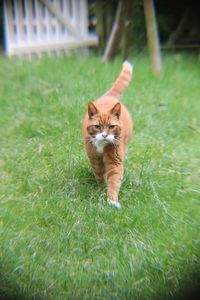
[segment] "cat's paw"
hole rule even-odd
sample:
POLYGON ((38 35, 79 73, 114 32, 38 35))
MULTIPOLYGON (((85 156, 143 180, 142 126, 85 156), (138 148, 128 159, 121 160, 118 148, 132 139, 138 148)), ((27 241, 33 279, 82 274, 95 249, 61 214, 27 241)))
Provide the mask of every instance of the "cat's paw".
POLYGON ((108 204, 109 204, 119 209, 120 207, 121 209, 121 206, 119 202, 112 200, 109 199, 107 200, 108 204))

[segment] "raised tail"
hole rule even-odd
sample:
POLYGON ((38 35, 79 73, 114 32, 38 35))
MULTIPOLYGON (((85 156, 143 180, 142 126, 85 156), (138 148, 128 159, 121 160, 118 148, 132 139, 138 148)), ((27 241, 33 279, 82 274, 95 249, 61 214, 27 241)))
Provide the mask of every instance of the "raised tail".
POLYGON ((112 86, 110 90, 109 90, 104 94, 107 96, 112 96, 117 98, 121 98, 120 97, 128 86, 132 78, 133 67, 128 61, 124 61, 122 69, 118 77, 112 86))

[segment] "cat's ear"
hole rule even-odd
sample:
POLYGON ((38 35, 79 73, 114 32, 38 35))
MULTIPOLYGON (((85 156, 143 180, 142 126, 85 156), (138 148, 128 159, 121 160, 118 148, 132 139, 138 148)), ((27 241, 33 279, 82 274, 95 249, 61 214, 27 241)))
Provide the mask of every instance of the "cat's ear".
POLYGON ((115 116, 119 119, 121 112, 121 105, 118 101, 118 104, 117 102, 113 108, 112 108, 110 113, 115 116))
POLYGON ((95 105, 91 102, 89 102, 88 105, 88 114, 90 119, 98 113, 98 110, 95 105))

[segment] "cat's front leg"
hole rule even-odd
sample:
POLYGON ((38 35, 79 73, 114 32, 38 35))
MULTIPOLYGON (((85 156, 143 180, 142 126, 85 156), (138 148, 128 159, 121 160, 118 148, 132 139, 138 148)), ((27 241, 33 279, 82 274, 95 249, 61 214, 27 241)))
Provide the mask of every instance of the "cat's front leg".
POLYGON ((94 157, 89 157, 91 166, 96 180, 98 184, 102 183, 104 180, 104 176, 103 176, 105 172, 105 170, 103 162, 102 157, 96 156, 92 156, 94 157))
POLYGON ((108 203, 118 208, 122 207, 121 206, 118 200, 118 195, 123 177, 123 165, 121 164, 116 166, 115 165, 111 165, 107 167, 107 172, 106 170, 105 178, 107 185, 107 189, 108 203))

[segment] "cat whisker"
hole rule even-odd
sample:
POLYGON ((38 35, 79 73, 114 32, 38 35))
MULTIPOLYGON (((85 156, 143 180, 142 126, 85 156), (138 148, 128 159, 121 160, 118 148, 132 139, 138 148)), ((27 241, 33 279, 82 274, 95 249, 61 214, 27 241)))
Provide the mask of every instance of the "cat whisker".
POLYGON ((112 141, 112 144, 116 146, 116 145, 118 141, 116 138, 112 141))
POLYGON ((115 146, 119 143, 120 139, 119 137, 115 137, 112 142, 114 144, 112 145, 116 145, 115 146))
POLYGON ((93 140, 90 138, 86 140, 86 143, 89 144, 93 144, 93 140))

